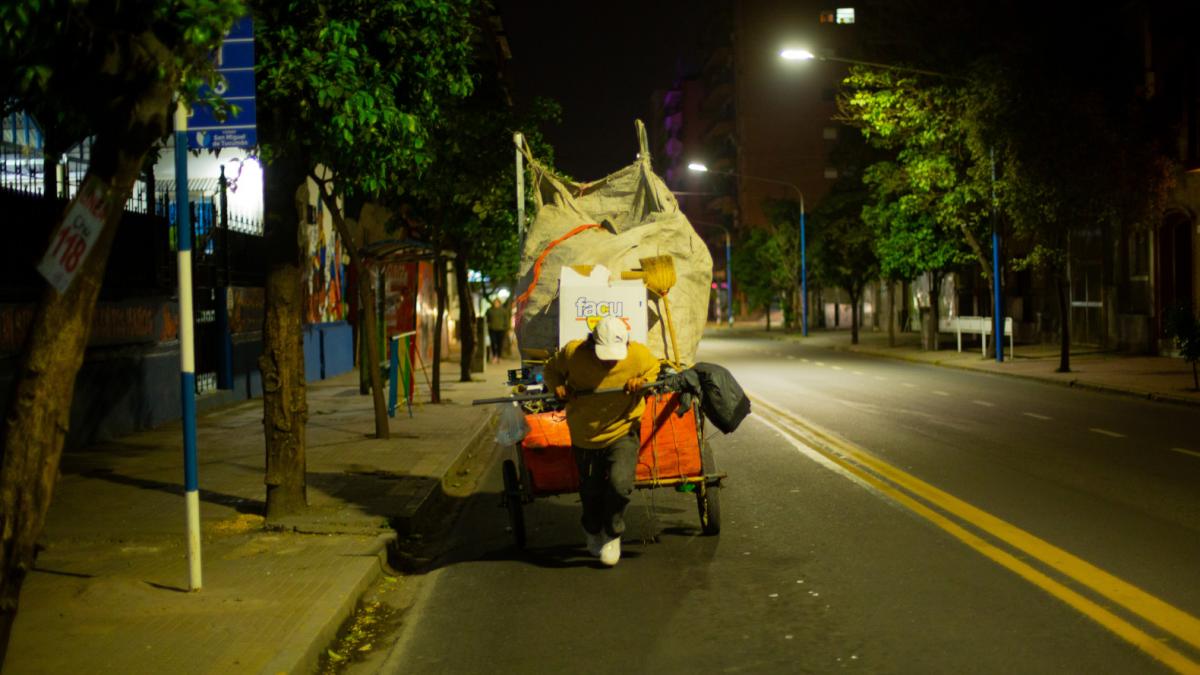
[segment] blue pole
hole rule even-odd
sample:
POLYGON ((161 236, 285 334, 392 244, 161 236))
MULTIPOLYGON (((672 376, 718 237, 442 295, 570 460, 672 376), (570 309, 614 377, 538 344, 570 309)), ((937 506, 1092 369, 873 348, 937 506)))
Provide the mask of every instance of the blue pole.
POLYGON ((994 301, 994 324, 993 337, 995 344, 995 361, 1002 364, 1004 358, 1003 338, 1004 314, 1002 310, 1002 298, 999 253, 999 234, 993 229, 992 236, 993 255, 994 301))
POLYGON ((175 152, 178 294, 179 298, 179 329, 181 372, 180 386, 183 430, 185 501, 187 524, 187 547, 190 591, 200 590, 202 583, 201 572, 200 525, 198 488, 198 468, 196 432, 194 342, 191 266, 192 233, 189 219, 187 165, 187 109, 181 101, 175 111, 175 152))
POLYGON ((801 193, 800 210, 800 239, 801 261, 801 278, 802 324, 802 336, 808 337, 808 308, 807 285, 806 244, 805 219, 804 199, 801 193))
POLYGON ((993 313, 994 319, 993 335, 995 351, 995 359, 997 363, 1003 363, 1004 314, 1002 310, 1002 282, 1000 270, 1000 241, 996 226, 995 175, 995 163, 994 148, 990 148, 989 152, 991 160, 992 214, 993 279, 994 295, 993 313))
POLYGON ((734 311, 733 274, 731 260, 731 241, 730 234, 726 229, 725 236, 726 270, 727 298, 728 302, 727 312, 728 316, 728 324, 731 329, 734 325, 734 311))

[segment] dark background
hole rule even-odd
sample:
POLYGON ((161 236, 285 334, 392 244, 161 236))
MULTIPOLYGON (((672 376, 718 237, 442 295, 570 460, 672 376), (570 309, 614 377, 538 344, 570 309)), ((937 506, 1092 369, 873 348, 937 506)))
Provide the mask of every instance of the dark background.
POLYGON ((672 0, 612 1, 605 3, 538 0, 509 0, 498 4, 512 53, 513 96, 519 105, 536 96, 552 97, 562 105, 562 123, 546 128, 546 138, 555 148, 555 167, 574 178, 590 182, 633 162, 638 149, 633 120, 647 118, 654 90, 670 86, 681 70, 691 68, 702 56, 698 46, 706 2, 672 0))

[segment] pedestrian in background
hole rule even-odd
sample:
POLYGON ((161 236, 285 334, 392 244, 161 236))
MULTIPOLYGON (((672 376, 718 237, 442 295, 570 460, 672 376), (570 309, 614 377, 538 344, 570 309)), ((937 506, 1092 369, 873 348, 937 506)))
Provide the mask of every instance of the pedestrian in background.
POLYGON ((508 308, 503 305, 499 299, 494 299, 491 306, 485 313, 489 333, 491 353, 491 359, 493 363, 499 362, 501 356, 505 338, 510 325, 510 313, 508 308))
POLYGON ((645 399, 639 388, 658 377, 659 362, 644 344, 630 343, 628 328, 620 319, 605 316, 597 324, 587 339, 571 341, 555 354, 544 369, 545 384, 561 399, 566 400, 566 419, 580 478, 580 495, 583 509, 582 522, 588 551, 609 566, 616 565, 620 557, 620 538, 625 528, 623 515, 633 493, 640 442, 641 417, 645 408, 645 399), (624 391, 575 397, 595 390, 622 387, 624 391))

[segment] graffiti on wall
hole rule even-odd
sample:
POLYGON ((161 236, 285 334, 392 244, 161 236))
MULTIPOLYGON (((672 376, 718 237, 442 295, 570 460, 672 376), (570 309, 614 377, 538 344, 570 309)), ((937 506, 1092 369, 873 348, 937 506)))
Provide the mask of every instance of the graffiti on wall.
POLYGON ((324 210, 322 203, 318 199, 315 210, 315 218, 305 226, 306 254, 306 263, 303 270, 303 285, 306 293, 305 318, 307 323, 320 323, 345 320, 347 310, 344 300, 344 290, 346 286, 346 266, 343 260, 342 244, 333 227, 332 220, 324 210))
MULTIPOLYGON (((133 301, 119 302, 100 302, 95 306, 88 346, 105 346, 162 342, 174 340, 178 338, 178 314, 176 306, 172 303, 133 301)), ((0 305, 0 353, 14 353, 20 351, 33 320, 35 306, 30 305, 0 305)))

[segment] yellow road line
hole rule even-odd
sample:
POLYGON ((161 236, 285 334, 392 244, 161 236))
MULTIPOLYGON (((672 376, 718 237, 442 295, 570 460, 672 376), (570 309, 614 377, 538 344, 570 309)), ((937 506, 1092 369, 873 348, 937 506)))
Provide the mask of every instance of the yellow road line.
POLYGON ((755 403, 776 417, 804 430, 788 429, 796 437, 809 435, 830 447, 815 449, 832 461, 979 552, 1046 591, 1171 668, 1183 673, 1200 673, 1200 664, 1169 647, 1106 609, 986 541, 869 472, 864 467, 902 488, 1025 553, 1195 647, 1200 649, 1200 620, 1128 583, 1002 520, 927 484, 854 446, 754 396, 755 403))

